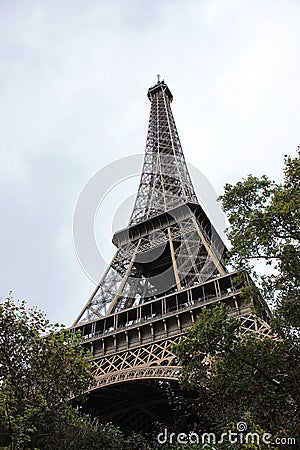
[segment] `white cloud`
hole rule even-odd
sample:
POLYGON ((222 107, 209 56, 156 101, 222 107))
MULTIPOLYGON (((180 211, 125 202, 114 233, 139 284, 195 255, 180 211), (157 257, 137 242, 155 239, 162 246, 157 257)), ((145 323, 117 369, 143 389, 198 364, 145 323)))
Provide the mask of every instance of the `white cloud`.
POLYGON ((84 304, 93 287, 78 265, 72 245, 71 226, 74 206, 81 189, 94 172, 112 160, 127 155, 143 152, 150 104, 146 96, 147 88, 155 82, 157 72, 162 74, 174 95, 173 111, 187 160, 200 169, 220 193, 225 182, 234 182, 251 172, 280 178, 284 153, 292 153, 299 143, 300 120, 298 110, 300 98, 299 79, 299 3, 291 0, 241 1, 199 0, 131 1, 59 1, 43 2, 14 0, 0 3, 0 173, 1 192, 2 230, 0 245, 2 258, 1 283, 3 296, 12 288, 19 297, 26 297, 45 310, 53 320, 70 323, 84 304))

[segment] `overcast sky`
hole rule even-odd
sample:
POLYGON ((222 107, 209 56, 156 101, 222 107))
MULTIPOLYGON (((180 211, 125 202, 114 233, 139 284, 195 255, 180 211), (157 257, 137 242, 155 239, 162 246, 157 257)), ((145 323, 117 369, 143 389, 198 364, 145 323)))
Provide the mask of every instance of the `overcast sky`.
MULTIPOLYGON (((295 155, 300 140, 299 89, 300 0, 151 0, 88 0, 0 0, 0 186, 1 224, 0 247, 1 255, 0 294, 3 299, 11 289, 16 298, 24 299, 44 310, 51 320, 70 324, 81 309, 95 287, 77 261, 72 238, 72 221, 76 201, 84 186, 95 172, 114 160, 130 155, 144 152, 150 104, 146 96, 147 89, 156 82, 156 74, 160 73, 168 84, 174 96, 172 107, 186 159, 200 170, 220 196, 225 182, 233 183, 250 173, 258 175, 266 174, 280 182, 284 153, 295 155)), ((138 177, 125 184, 103 203, 96 220, 97 238, 108 261, 114 248, 109 244, 116 213, 120 204, 137 189, 138 177)))

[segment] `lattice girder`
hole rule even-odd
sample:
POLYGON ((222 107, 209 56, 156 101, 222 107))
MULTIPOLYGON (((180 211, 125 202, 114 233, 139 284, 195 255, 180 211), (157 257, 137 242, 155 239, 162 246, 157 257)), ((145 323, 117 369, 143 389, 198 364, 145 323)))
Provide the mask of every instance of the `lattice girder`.
POLYGON ((112 313, 121 309, 130 307, 138 301, 148 301, 152 298, 168 292, 178 291, 182 289, 226 273, 226 269, 222 259, 225 251, 225 247, 200 205, 194 204, 185 204, 153 218, 117 233, 114 238, 115 242, 119 247, 109 267, 92 298, 90 299, 81 315, 77 320, 77 325, 112 313))
POLYGON ((190 202, 198 203, 186 164, 170 104, 173 98, 167 95, 167 86, 162 82, 149 90, 151 103, 150 116, 146 146, 144 163, 139 188, 136 199, 133 212, 130 221, 130 225, 140 222, 167 210, 177 207, 178 205, 190 202))
POLYGON ((75 321, 74 326, 79 325, 130 307, 138 301, 143 302, 163 294, 204 281, 209 278, 227 273, 223 260, 225 248, 223 243, 199 204, 190 178, 170 105, 173 98, 165 82, 159 82, 147 92, 151 103, 150 115, 144 162, 140 183, 128 228, 124 232, 130 237, 119 243, 115 242, 116 233, 113 241, 118 247, 115 255, 96 289, 75 321), (143 232, 143 227, 148 227, 147 232, 143 232))
MULTIPOLYGON (((96 390, 102 387, 128 381, 157 379, 178 381, 180 374, 180 369, 172 346, 180 341, 194 322, 204 306, 211 307, 218 304, 220 300, 213 299, 205 303, 194 304, 186 308, 180 308, 170 314, 163 314, 158 322, 143 326, 142 322, 135 325, 136 338, 128 342, 126 337, 130 330, 123 329, 118 333, 125 334, 124 339, 120 335, 109 342, 103 346, 95 345, 95 341, 90 340, 90 350, 94 355, 96 384, 92 390, 96 390), (118 350, 117 342, 123 340, 128 349, 118 350), (166 336, 160 339, 156 334, 158 329, 165 330, 158 334, 166 336), (100 348, 104 348, 102 356, 97 357, 100 348), (159 321, 163 323, 159 327, 159 321)), ((240 295, 240 289, 226 297, 221 297, 221 301, 231 305, 230 317, 237 317, 241 322, 241 334, 253 333, 260 337, 269 337, 274 338, 269 323, 269 314, 264 318, 258 317, 253 313, 251 304, 245 303, 240 295)), ((186 290, 186 302, 191 297, 186 290)), ((105 333, 97 339, 105 338, 105 333)))
MULTIPOLYGON (((228 273, 224 261, 227 249, 197 199, 186 164, 171 108, 172 95, 165 82, 159 82, 147 92, 151 106, 144 162, 138 190, 128 227, 118 232, 113 236, 116 252, 92 295, 75 321, 73 327, 82 331, 82 344, 91 352, 95 366, 96 385, 92 390, 95 397, 100 393, 119 392, 121 383, 130 388, 132 381, 143 391, 143 382, 159 385, 159 380, 178 381, 180 370, 172 346, 180 340, 195 322, 203 307, 210 308, 221 302, 229 307, 231 315, 241 319, 241 334, 251 332, 259 336, 273 337, 269 324, 270 315, 267 306, 261 309, 258 317, 254 312, 256 306, 254 298, 248 305, 241 295, 242 288, 252 283, 247 274, 235 273, 228 273)), ((109 397, 104 416, 108 418, 114 415, 109 397)), ((126 410, 131 411, 129 398, 121 413, 126 421, 126 410)), ((148 414, 152 414, 155 402, 149 406, 148 414)))

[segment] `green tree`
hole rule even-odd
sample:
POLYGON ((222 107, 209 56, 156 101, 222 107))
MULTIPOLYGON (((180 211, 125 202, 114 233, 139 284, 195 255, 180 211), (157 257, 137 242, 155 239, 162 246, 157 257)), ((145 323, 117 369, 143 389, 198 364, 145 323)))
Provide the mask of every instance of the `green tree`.
POLYGON ((93 384, 92 365, 88 361, 80 343, 80 337, 58 324, 51 324, 42 312, 36 309, 27 309, 24 301, 17 305, 10 296, 0 306, 0 447, 10 449, 82 449, 121 448, 121 433, 111 425, 102 426, 72 407, 69 401, 72 397, 79 397, 93 384))
POLYGON ((259 339, 254 333, 240 334, 240 322, 236 319, 228 319, 228 312, 223 303, 211 309, 203 308, 196 323, 188 332, 185 338, 178 344, 176 351, 182 367, 181 384, 186 388, 198 389, 199 395, 199 404, 205 404, 202 414, 213 429, 220 432, 229 421, 234 422, 240 421, 246 414, 251 413, 251 417, 261 426, 274 434, 283 428, 295 432, 299 417, 299 395, 300 389, 299 362, 300 352, 287 341, 267 338, 259 339))
POLYGON ((230 226, 227 231, 231 246, 229 263, 236 269, 247 268, 258 283, 262 291, 264 299, 274 307, 274 315, 289 338, 291 329, 300 327, 300 160, 298 147, 298 156, 294 158, 286 156, 282 183, 276 183, 265 176, 260 178, 250 175, 245 179, 234 186, 226 184, 224 195, 220 197, 223 209, 228 218, 230 226), (255 270, 255 264, 258 260, 264 262, 269 268, 268 273, 259 277, 255 270))
MULTIPOLYGON (((262 293, 264 299, 271 304, 273 311, 272 327, 278 339, 258 338, 253 333, 241 334, 239 320, 228 319, 228 312, 223 305, 210 309, 203 309, 197 321, 177 347, 176 351, 182 367, 181 383, 186 388, 198 389, 202 415, 206 418, 207 424, 214 430, 224 429, 229 421, 236 423, 246 415, 260 429, 264 429, 275 434, 280 432, 299 436, 300 376, 299 364, 300 356, 299 338, 300 314, 300 163, 299 156, 293 158, 285 156, 283 183, 275 183, 265 176, 258 178, 251 175, 234 186, 226 184, 224 194, 221 198, 223 208, 228 217, 230 226, 227 231, 231 246, 228 263, 235 269, 248 269, 262 293), (260 277, 255 269, 257 260, 265 262, 267 271, 260 277)), ((243 293, 246 297, 253 294, 253 286, 243 293)))

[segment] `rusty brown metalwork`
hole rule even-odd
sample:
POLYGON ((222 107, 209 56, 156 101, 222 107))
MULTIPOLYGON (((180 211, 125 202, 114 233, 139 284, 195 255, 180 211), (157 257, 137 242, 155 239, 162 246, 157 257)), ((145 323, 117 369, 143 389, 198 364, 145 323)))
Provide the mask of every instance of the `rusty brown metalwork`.
MULTIPOLYGON (((94 292, 72 327, 81 330, 83 344, 93 355, 96 366, 95 376, 96 384, 91 393, 101 392, 120 384, 139 383, 154 380, 177 381, 181 371, 171 346, 182 338, 187 330, 192 326, 203 307, 211 307, 220 302, 229 306, 231 315, 240 318, 244 332, 252 331, 257 334, 271 336, 269 321, 270 315, 267 307, 260 308, 259 316, 254 313, 255 301, 246 303, 241 294, 242 287, 252 283, 245 273, 240 282, 236 282, 237 272, 228 272, 224 262, 225 246, 197 199, 187 168, 171 108, 173 97, 164 80, 159 82, 147 92, 151 105, 144 163, 135 203, 128 227, 116 233, 113 238, 117 251, 94 292)), ((116 402, 115 409, 121 408, 116 402)))

